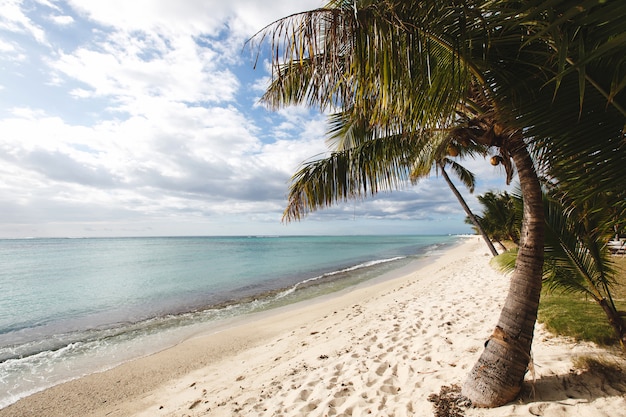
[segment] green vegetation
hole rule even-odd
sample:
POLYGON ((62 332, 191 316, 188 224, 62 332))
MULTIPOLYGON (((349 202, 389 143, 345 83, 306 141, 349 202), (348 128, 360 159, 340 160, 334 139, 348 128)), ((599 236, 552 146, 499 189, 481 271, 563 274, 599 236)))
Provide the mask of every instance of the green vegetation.
MULTIPOLYGON (((602 345, 618 345, 618 341, 613 330, 607 321, 605 314, 591 298, 586 298, 578 293, 564 293, 557 290, 551 290, 543 289, 538 315, 539 322, 543 323, 549 331, 556 334, 571 337, 577 340, 586 340, 602 345)), ((612 289, 615 303, 619 311, 626 311, 626 257, 620 256, 615 256, 614 261, 619 270, 615 277, 616 283, 612 289)))
MULTIPOLYGON (((476 216, 478 222, 490 238, 501 246, 504 251, 506 248, 502 241, 509 240, 518 245, 521 231, 522 215, 519 200, 505 191, 496 193, 492 192, 488 192, 477 197, 479 202, 483 207, 482 216, 476 216)), ((465 223, 470 223, 467 217, 465 223)))
MULTIPOLYGON (((610 344, 616 340, 626 352, 626 323, 620 311, 624 309, 615 292, 623 278, 620 271, 619 257, 611 256, 606 246, 614 231, 615 217, 611 210, 598 210, 594 207, 610 207, 602 194, 572 210, 565 210, 561 204, 561 200, 548 193, 544 193, 544 204, 546 222, 542 292, 542 308, 538 313, 538 319, 545 321, 549 329, 558 334, 568 335, 580 339, 593 340, 600 344, 610 344), (607 333, 607 325, 594 325, 602 316, 613 331, 613 338, 607 333)), ((478 198, 484 208, 483 215, 479 219, 492 239, 507 236, 506 229, 519 230, 524 205, 521 196, 505 193, 488 193, 478 198), (508 227, 506 219, 511 219, 508 227)), ((503 270, 514 270, 518 256, 518 249, 514 248, 494 258, 496 265, 503 270)))

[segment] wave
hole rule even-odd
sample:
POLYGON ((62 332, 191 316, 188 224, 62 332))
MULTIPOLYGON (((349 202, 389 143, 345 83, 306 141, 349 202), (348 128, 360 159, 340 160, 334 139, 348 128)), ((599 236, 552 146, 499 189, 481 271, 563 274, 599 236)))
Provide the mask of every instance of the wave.
POLYGON ((330 277, 355 271, 361 269, 371 267, 377 265, 395 261, 407 258, 405 257, 393 257, 395 258, 381 259, 366 262, 342 269, 325 273, 299 282, 287 289, 277 294, 275 298, 283 298, 294 293, 301 287, 324 279, 330 277))
MULTIPOLYGON (((48 337, 31 340, 26 339, 20 342, 0 347, 0 365, 13 360, 23 361, 28 358, 35 358, 39 355, 50 355, 54 357, 63 352, 76 352, 78 347, 85 346, 96 347, 136 338, 177 327, 182 327, 201 322, 208 322, 269 308, 277 301, 283 300, 301 289, 313 286, 352 272, 407 258, 405 256, 394 257, 369 261, 333 271, 327 272, 298 282, 287 288, 271 290, 205 307, 176 314, 168 314, 135 322, 116 323, 104 328, 96 328, 53 334, 48 337)), ((14 332, 8 331, 3 338, 14 337, 23 332, 18 330, 14 332)))

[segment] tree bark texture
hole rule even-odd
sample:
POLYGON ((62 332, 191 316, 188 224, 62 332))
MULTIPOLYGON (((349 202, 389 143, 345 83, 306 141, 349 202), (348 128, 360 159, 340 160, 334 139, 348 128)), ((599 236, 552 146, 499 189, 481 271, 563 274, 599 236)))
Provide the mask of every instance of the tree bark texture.
POLYGON ((438 163, 439 167, 444 178, 450 188, 455 195, 458 200, 468 216, 473 223, 476 227, 482 236, 489 249, 494 257, 498 255, 498 253, 493 244, 480 224, 475 216, 472 212, 460 193, 451 180, 447 174, 444 167, 443 163, 438 163))
POLYGON ((603 309, 607 317, 607 318, 615 333, 622 349, 626 351, 626 324, 624 320, 616 310, 609 304, 607 300, 603 298, 598 302, 603 309))
POLYGON ((469 375, 462 389, 462 394, 478 407, 496 407, 514 400, 520 392, 525 374, 531 359, 530 354, 542 283, 542 271, 544 255, 544 215, 541 187, 530 155, 523 139, 519 133, 508 139, 507 146, 517 169, 524 203, 523 221, 516 266, 510 280, 509 291, 496 327, 494 331, 485 344, 485 349, 469 375))

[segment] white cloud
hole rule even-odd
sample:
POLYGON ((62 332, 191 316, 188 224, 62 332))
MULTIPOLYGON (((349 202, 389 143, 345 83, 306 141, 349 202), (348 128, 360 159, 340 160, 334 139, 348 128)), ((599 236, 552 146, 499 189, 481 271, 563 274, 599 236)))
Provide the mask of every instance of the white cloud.
POLYGON ((225 30, 225 23, 229 25, 229 30, 234 31, 237 36, 249 36, 270 22, 293 13, 320 7, 323 3, 319 0, 279 1, 260 2, 256 0, 223 1, 219 0, 196 1, 142 0, 129 1, 123 0, 69 0, 72 7, 89 18, 101 24, 127 31, 151 31, 156 30, 191 35, 205 34, 216 35, 225 30))
POLYGON ((67 15, 53 15, 48 18, 52 21, 52 22, 60 26, 68 26, 75 22, 74 21, 74 20, 71 16, 67 15))
POLYGON ((217 65, 218 57, 213 51, 201 49, 189 38, 175 38, 166 42, 157 36, 136 38, 126 34, 122 40, 119 33, 115 38, 102 45, 102 50, 81 48, 70 53, 62 52, 58 58, 50 61, 49 65, 66 78, 79 81, 90 88, 94 96, 110 96, 124 103, 125 110, 134 113, 132 106, 136 100, 146 97, 165 97, 170 101, 205 102, 231 101, 239 86, 237 78, 227 68, 221 68, 217 65))
POLYGON ((4 0, 0 5, 0 29, 2 29, 10 32, 27 34, 33 37, 38 42, 42 44, 47 44, 45 32, 41 27, 33 22, 24 12, 21 7, 22 1, 20 0, 4 0))
POLYGON ((15 52, 17 48, 16 48, 15 44, 13 44, 4 40, 0 39, 0 52, 4 53, 8 53, 15 52))
POLYGON ((56 11, 60 11, 60 9, 53 1, 47 0, 33 0, 37 3, 48 8, 52 9, 56 11))
POLYGON ((443 181, 435 179, 397 193, 383 194, 372 200, 341 205, 310 217, 316 224, 284 228, 279 224, 290 179, 301 163, 328 152, 324 140, 327 127, 323 114, 305 107, 292 107, 271 113, 255 104, 267 83, 267 61, 254 73, 241 46, 248 37, 277 18, 322 5, 318 0, 229 1, 109 0, 34 1, 27 4, 13 0, 0 5, 0 29, 19 36, 0 41, 0 51, 23 58, 15 72, 31 95, 13 91, 7 74, 0 74, 6 106, 0 109, 0 131, 11 133, 0 136, 0 196, 6 203, 0 209, 0 236, 50 235, 181 234, 271 233, 350 231, 354 223, 344 223, 342 229, 322 224, 324 219, 421 221, 456 214, 448 209, 454 202, 443 181))

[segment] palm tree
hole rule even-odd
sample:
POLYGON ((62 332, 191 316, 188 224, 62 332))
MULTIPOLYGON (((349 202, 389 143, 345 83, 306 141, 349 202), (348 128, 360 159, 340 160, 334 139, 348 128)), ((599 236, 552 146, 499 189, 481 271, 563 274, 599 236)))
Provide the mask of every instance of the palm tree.
MULTIPOLYGON (((613 217, 609 210, 597 210, 593 207, 604 207, 607 195, 598 194, 594 201, 588 201, 576 210, 565 211, 561 203, 547 195, 543 198, 546 215, 546 261, 544 265, 544 283, 550 291, 559 291, 582 294, 596 302, 603 310, 622 348, 626 351, 626 324, 623 313, 619 312, 612 297, 611 289, 615 282, 614 278, 615 270, 606 243, 613 233, 613 217)), ((517 253, 514 250, 496 259, 503 270, 513 270, 517 253)), ((522 206, 521 197, 513 196, 518 201, 517 208, 522 206)))
MULTIPOLYGON (((430 141, 424 141, 415 147, 406 159, 412 162, 409 174, 409 178, 412 184, 416 184, 419 180, 429 176, 434 164, 436 171, 441 173, 449 187, 485 241, 493 256, 498 256, 497 252, 489 238, 445 170, 445 166, 450 166, 455 174, 472 194, 475 186, 475 178, 474 174, 450 158, 450 156, 463 158, 468 156, 485 155, 486 151, 485 147, 471 142, 452 143, 440 134, 434 133, 430 141)), ((339 113, 330 116, 329 121, 331 126, 327 134, 327 145, 334 150, 336 156, 343 152, 356 148, 375 137, 375 132, 369 130, 367 121, 361 120, 350 120, 345 113, 339 113)), ((296 176, 306 173, 306 176, 299 179, 300 189, 308 184, 312 184, 311 177, 320 178, 320 175, 330 179, 335 168, 332 164, 326 164, 333 159, 312 162, 296 176)), ((285 212, 286 217, 299 217, 302 201, 298 198, 290 198, 290 202, 285 212)), ((395 141, 398 137, 386 137, 383 141, 395 141)))
POLYGON ((507 250, 501 242, 503 240, 510 240, 516 244, 519 242, 521 221, 522 216, 515 207, 516 201, 507 191, 495 193, 491 191, 477 197, 483 208, 483 212, 479 219, 489 237, 499 243, 502 249, 507 250))
MULTIPOLYGON (((603 310, 622 348, 626 351, 626 322, 618 311, 611 294, 611 287, 615 282, 613 278, 615 273, 606 243, 612 232, 610 218, 606 212, 592 209, 600 206, 589 201, 583 209, 565 213, 559 202, 549 200, 547 204, 546 216, 548 228, 546 244, 546 256, 548 260, 546 269, 546 282, 551 289, 555 289, 585 294, 595 301, 603 310)), ((596 199, 603 199, 603 195, 598 195, 596 199)))
POLYGON ((516 1, 428 0, 413 3, 399 0, 333 0, 324 8, 288 17, 266 28, 256 39, 270 38, 273 69, 272 82, 262 100, 273 109, 300 102, 340 113, 347 124, 365 122, 370 137, 323 160, 309 162, 293 177, 285 219, 298 219, 309 212, 350 198, 359 198, 404 184, 412 163, 436 132, 444 132, 448 141, 476 143, 494 150, 510 181, 516 169, 525 204, 518 259, 508 294, 496 328, 462 389, 475 406, 497 406, 513 400, 519 392, 528 364, 541 287, 543 261, 544 219, 541 188, 537 168, 560 184, 573 205, 591 194, 585 187, 595 180, 595 190, 613 190, 626 173, 626 156, 624 150, 624 51, 626 44, 623 21, 624 7, 620 1, 558 2, 547 0, 521 3, 516 1))
POLYGON ((430 176, 431 168, 430 160, 434 161, 435 171, 440 173, 466 213, 467 217, 481 235, 493 256, 499 255, 489 236, 477 217, 471 210, 463 197, 450 178, 446 170, 446 166, 450 166, 452 171, 456 176, 468 189, 472 194, 475 187, 475 177, 473 173, 449 157, 457 157, 461 158, 469 156, 473 156, 478 153, 484 155, 486 152, 484 147, 471 146, 467 142, 464 147, 463 144, 448 144, 445 149, 446 155, 437 154, 436 152, 441 152, 440 147, 434 146, 432 155, 423 155, 416 161, 411 171, 410 176, 412 184, 416 184, 420 179, 430 176))

